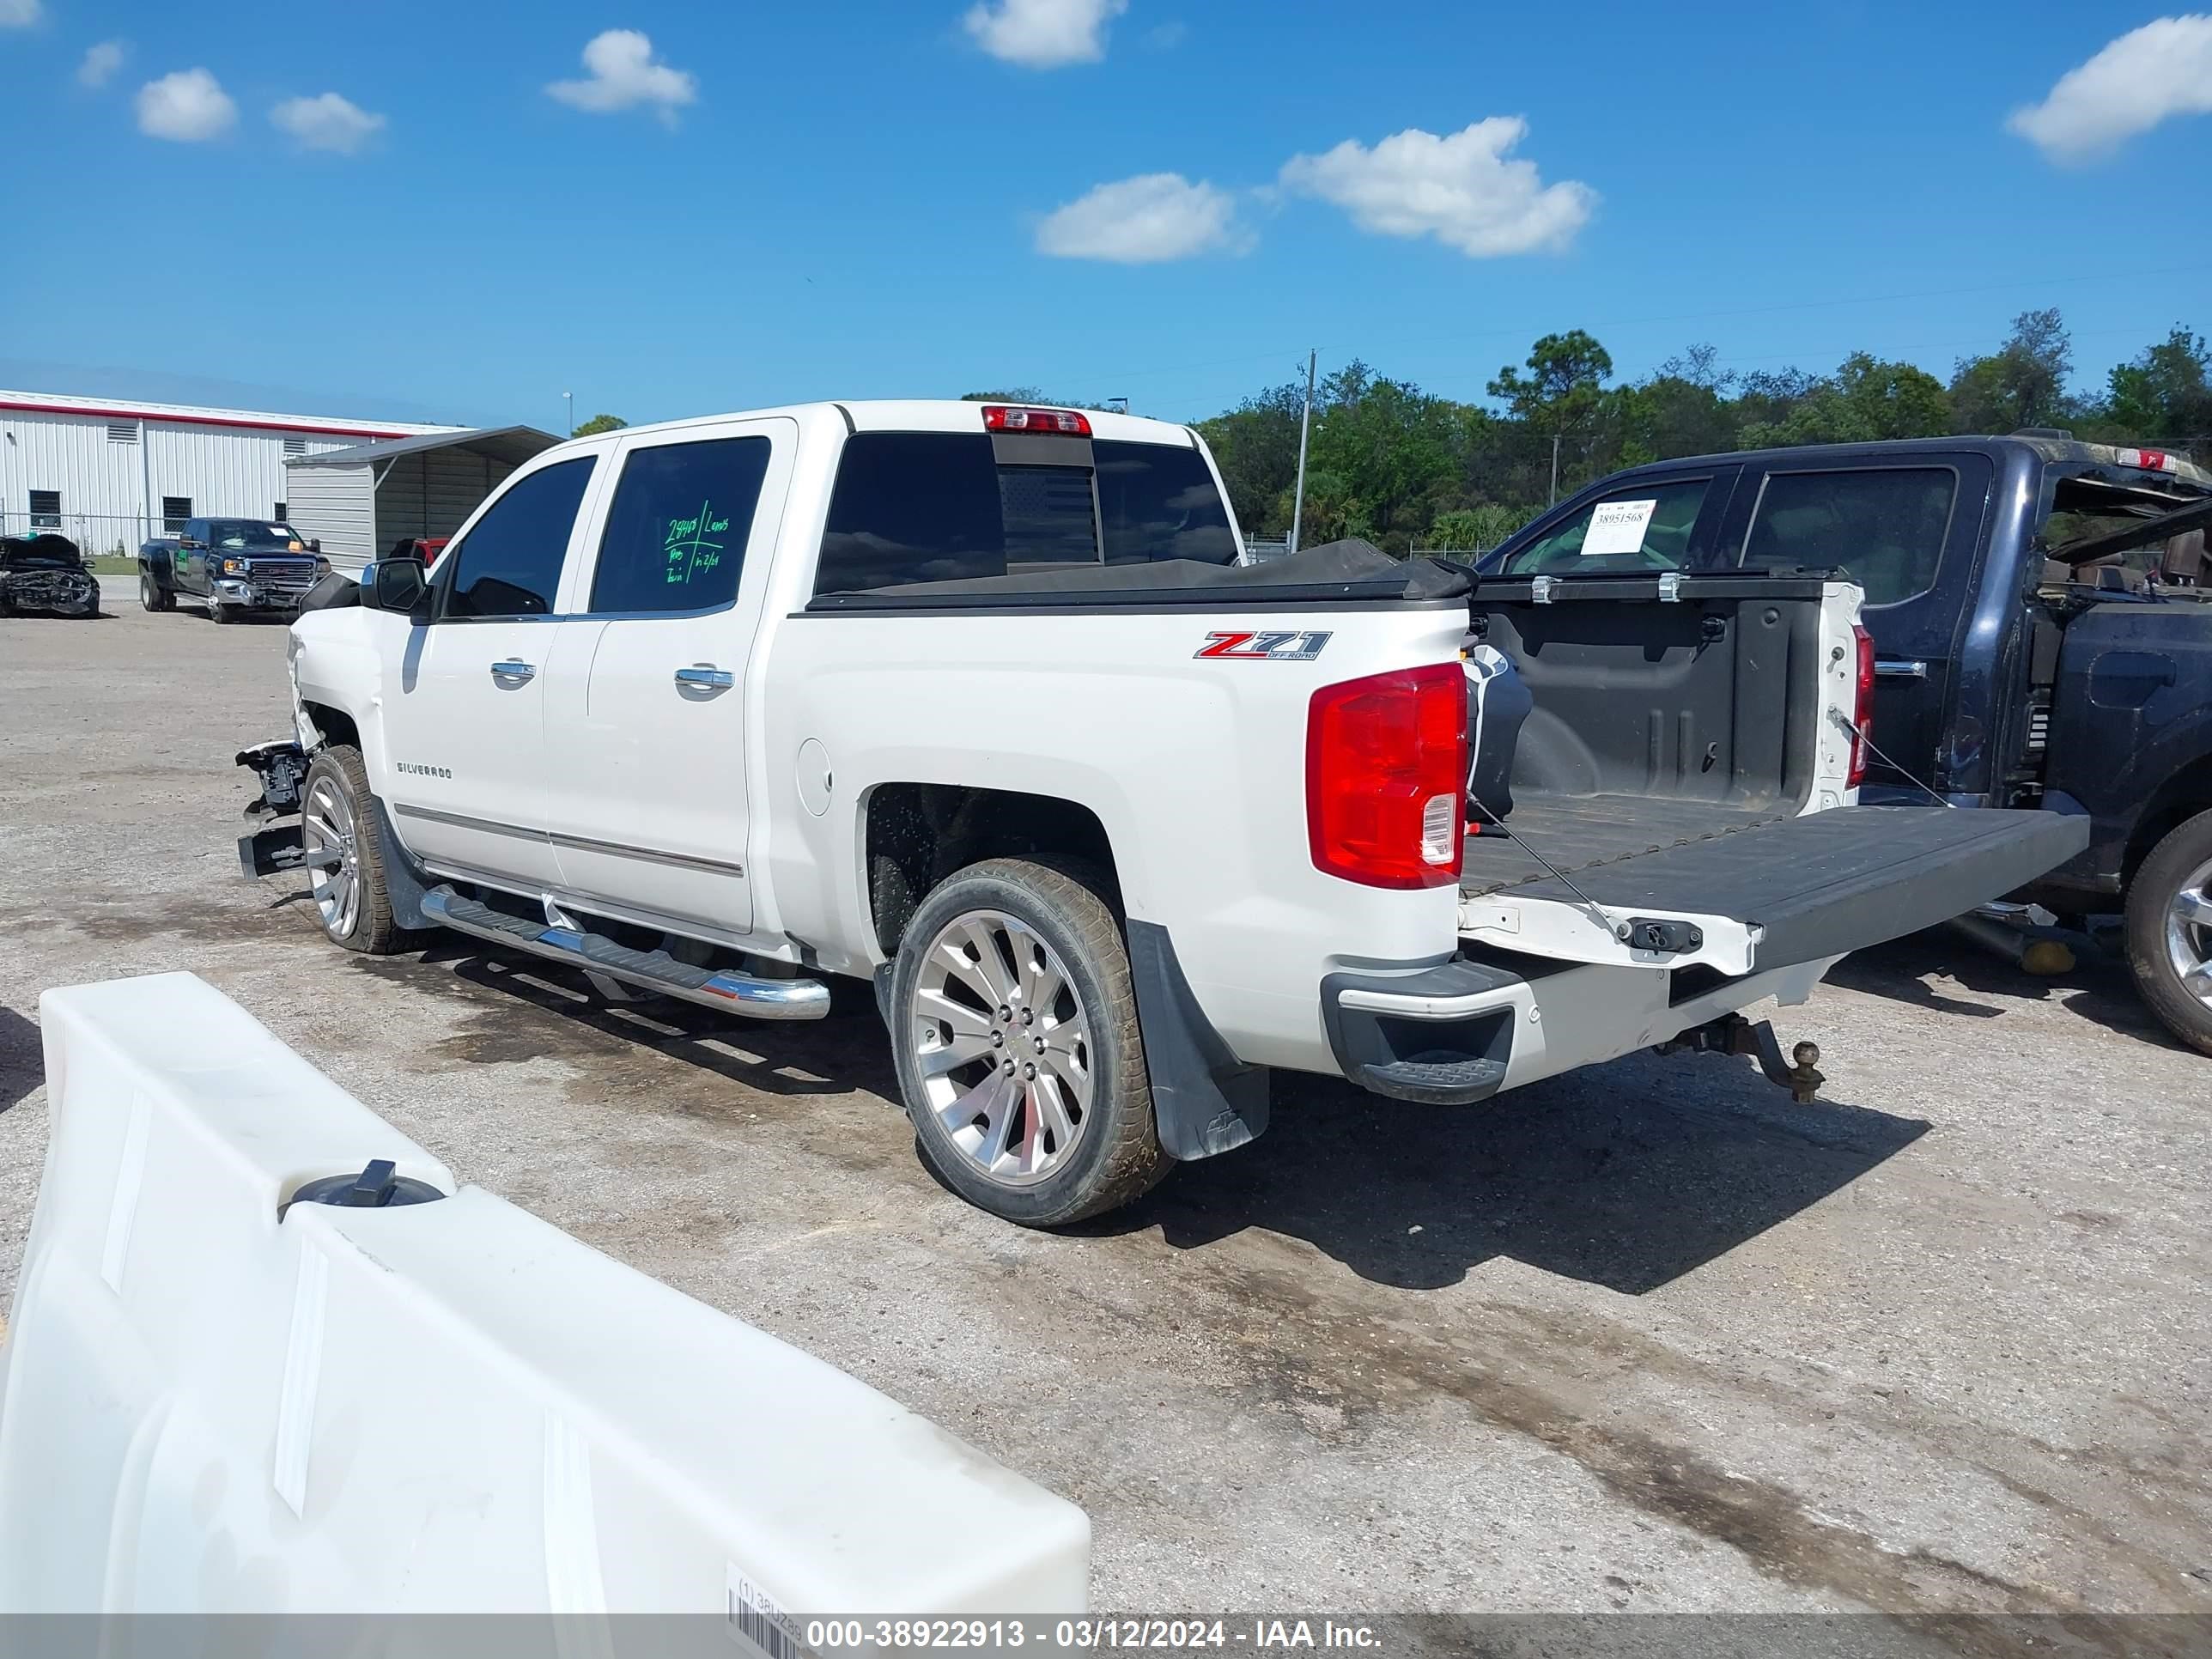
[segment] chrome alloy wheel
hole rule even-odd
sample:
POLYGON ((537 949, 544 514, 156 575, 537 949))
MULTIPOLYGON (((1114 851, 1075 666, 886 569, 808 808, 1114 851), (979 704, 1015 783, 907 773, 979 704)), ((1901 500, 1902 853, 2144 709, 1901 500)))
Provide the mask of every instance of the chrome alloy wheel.
POLYGON ((1038 933, 1018 919, 998 910, 976 910, 957 916, 931 940, 915 982, 908 1035, 927 1107, 952 1143, 988 1180, 1010 1187, 1034 1186, 1062 1167, 1083 1137, 1091 1117, 1094 1048, 1087 1013, 1062 961, 1038 933))
POLYGON ((2185 992, 2212 1008, 2212 861, 2197 869, 2182 885, 2169 907, 2165 931, 2165 940, 2169 960, 2185 992))
POLYGON ((302 844, 308 860, 313 896, 327 933, 334 939, 344 939, 353 933, 359 916, 363 887, 354 813, 344 793, 330 776, 318 777, 302 807, 302 844), (317 867, 313 862, 319 855, 335 851, 341 856, 333 867, 317 867))

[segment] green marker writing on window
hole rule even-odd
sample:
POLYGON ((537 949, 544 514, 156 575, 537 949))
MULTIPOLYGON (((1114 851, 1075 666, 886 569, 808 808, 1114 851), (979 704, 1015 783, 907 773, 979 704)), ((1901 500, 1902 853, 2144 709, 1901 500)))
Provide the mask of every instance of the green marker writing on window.
POLYGON ((717 568, 724 545, 706 538, 728 531, 729 517, 713 517, 710 501, 702 501, 701 513, 692 519, 670 521, 665 540, 665 581, 671 585, 687 583, 695 576, 717 568))

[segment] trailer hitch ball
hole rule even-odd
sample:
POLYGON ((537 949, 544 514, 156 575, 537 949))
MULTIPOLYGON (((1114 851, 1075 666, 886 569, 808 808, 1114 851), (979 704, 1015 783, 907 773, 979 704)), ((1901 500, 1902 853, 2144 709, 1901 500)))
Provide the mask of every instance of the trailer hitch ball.
POLYGON ((1826 1076, 1818 1068, 1820 1052, 1817 1043, 1804 1040, 1794 1045, 1787 1065, 1771 1022, 1752 1023, 1741 1014, 1729 1014, 1656 1046, 1658 1053, 1705 1052, 1755 1058, 1763 1074, 1774 1085, 1788 1089, 1797 1104, 1814 1103, 1826 1076))
POLYGON ((1818 1090, 1826 1080, 1825 1076, 1818 1068, 1820 1052, 1817 1043, 1802 1040, 1794 1046, 1791 1056, 1793 1064, 1788 1074, 1793 1100, 1798 1103, 1813 1103, 1817 1098, 1818 1090))

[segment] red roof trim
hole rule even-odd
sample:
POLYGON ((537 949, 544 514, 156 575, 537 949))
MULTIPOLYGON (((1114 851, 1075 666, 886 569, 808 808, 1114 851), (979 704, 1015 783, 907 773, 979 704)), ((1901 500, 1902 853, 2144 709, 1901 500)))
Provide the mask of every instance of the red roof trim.
POLYGON ((371 440, 392 439, 418 434, 402 431, 375 430, 313 422, 299 422, 212 415, 188 415, 125 408, 100 409, 53 403, 0 400, 0 410, 109 420, 131 420, 185 425, 207 425, 371 440))

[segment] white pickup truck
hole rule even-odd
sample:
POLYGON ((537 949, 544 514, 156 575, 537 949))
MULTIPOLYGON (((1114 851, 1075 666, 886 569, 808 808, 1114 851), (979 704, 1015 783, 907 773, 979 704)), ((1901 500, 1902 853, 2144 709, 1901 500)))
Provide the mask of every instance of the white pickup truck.
POLYGON ((574 965, 609 995, 657 993, 766 1020, 822 1016, 833 975, 873 980, 921 1154, 973 1203, 1025 1225, 1068 1222, 1133 1200, 1173 1165, 1242 1145, 1266 1127, 1269 1067, 1339 1075, 1376 1094, 1445 1109, 1649 1045, 1743 1033, 1734 1012, 1768 997, 1801 1002, 1838 957, 1992 900, 2078 849, 2079 822, 2039 812, 1893 811, 1855 805, 1871 674, 1856 587, 1812 574, 1625 575, 1499 580, 1351 545, 1248 568, 1210 455, 1189 428, 1114 414, 946 402, 849 402, 690 420, 566 442, 517 471, 465 524, 434 571, 391 561, 290 630, 297 739, 249 751, 270 811, 302 818, 240 842, 249 872, 304 864, 328 936, 348 949, 386 953, 435 926, 574 965), (1533 707, 1504 754, 1475 730, 1473 660, 1516 668, 1533 707))

